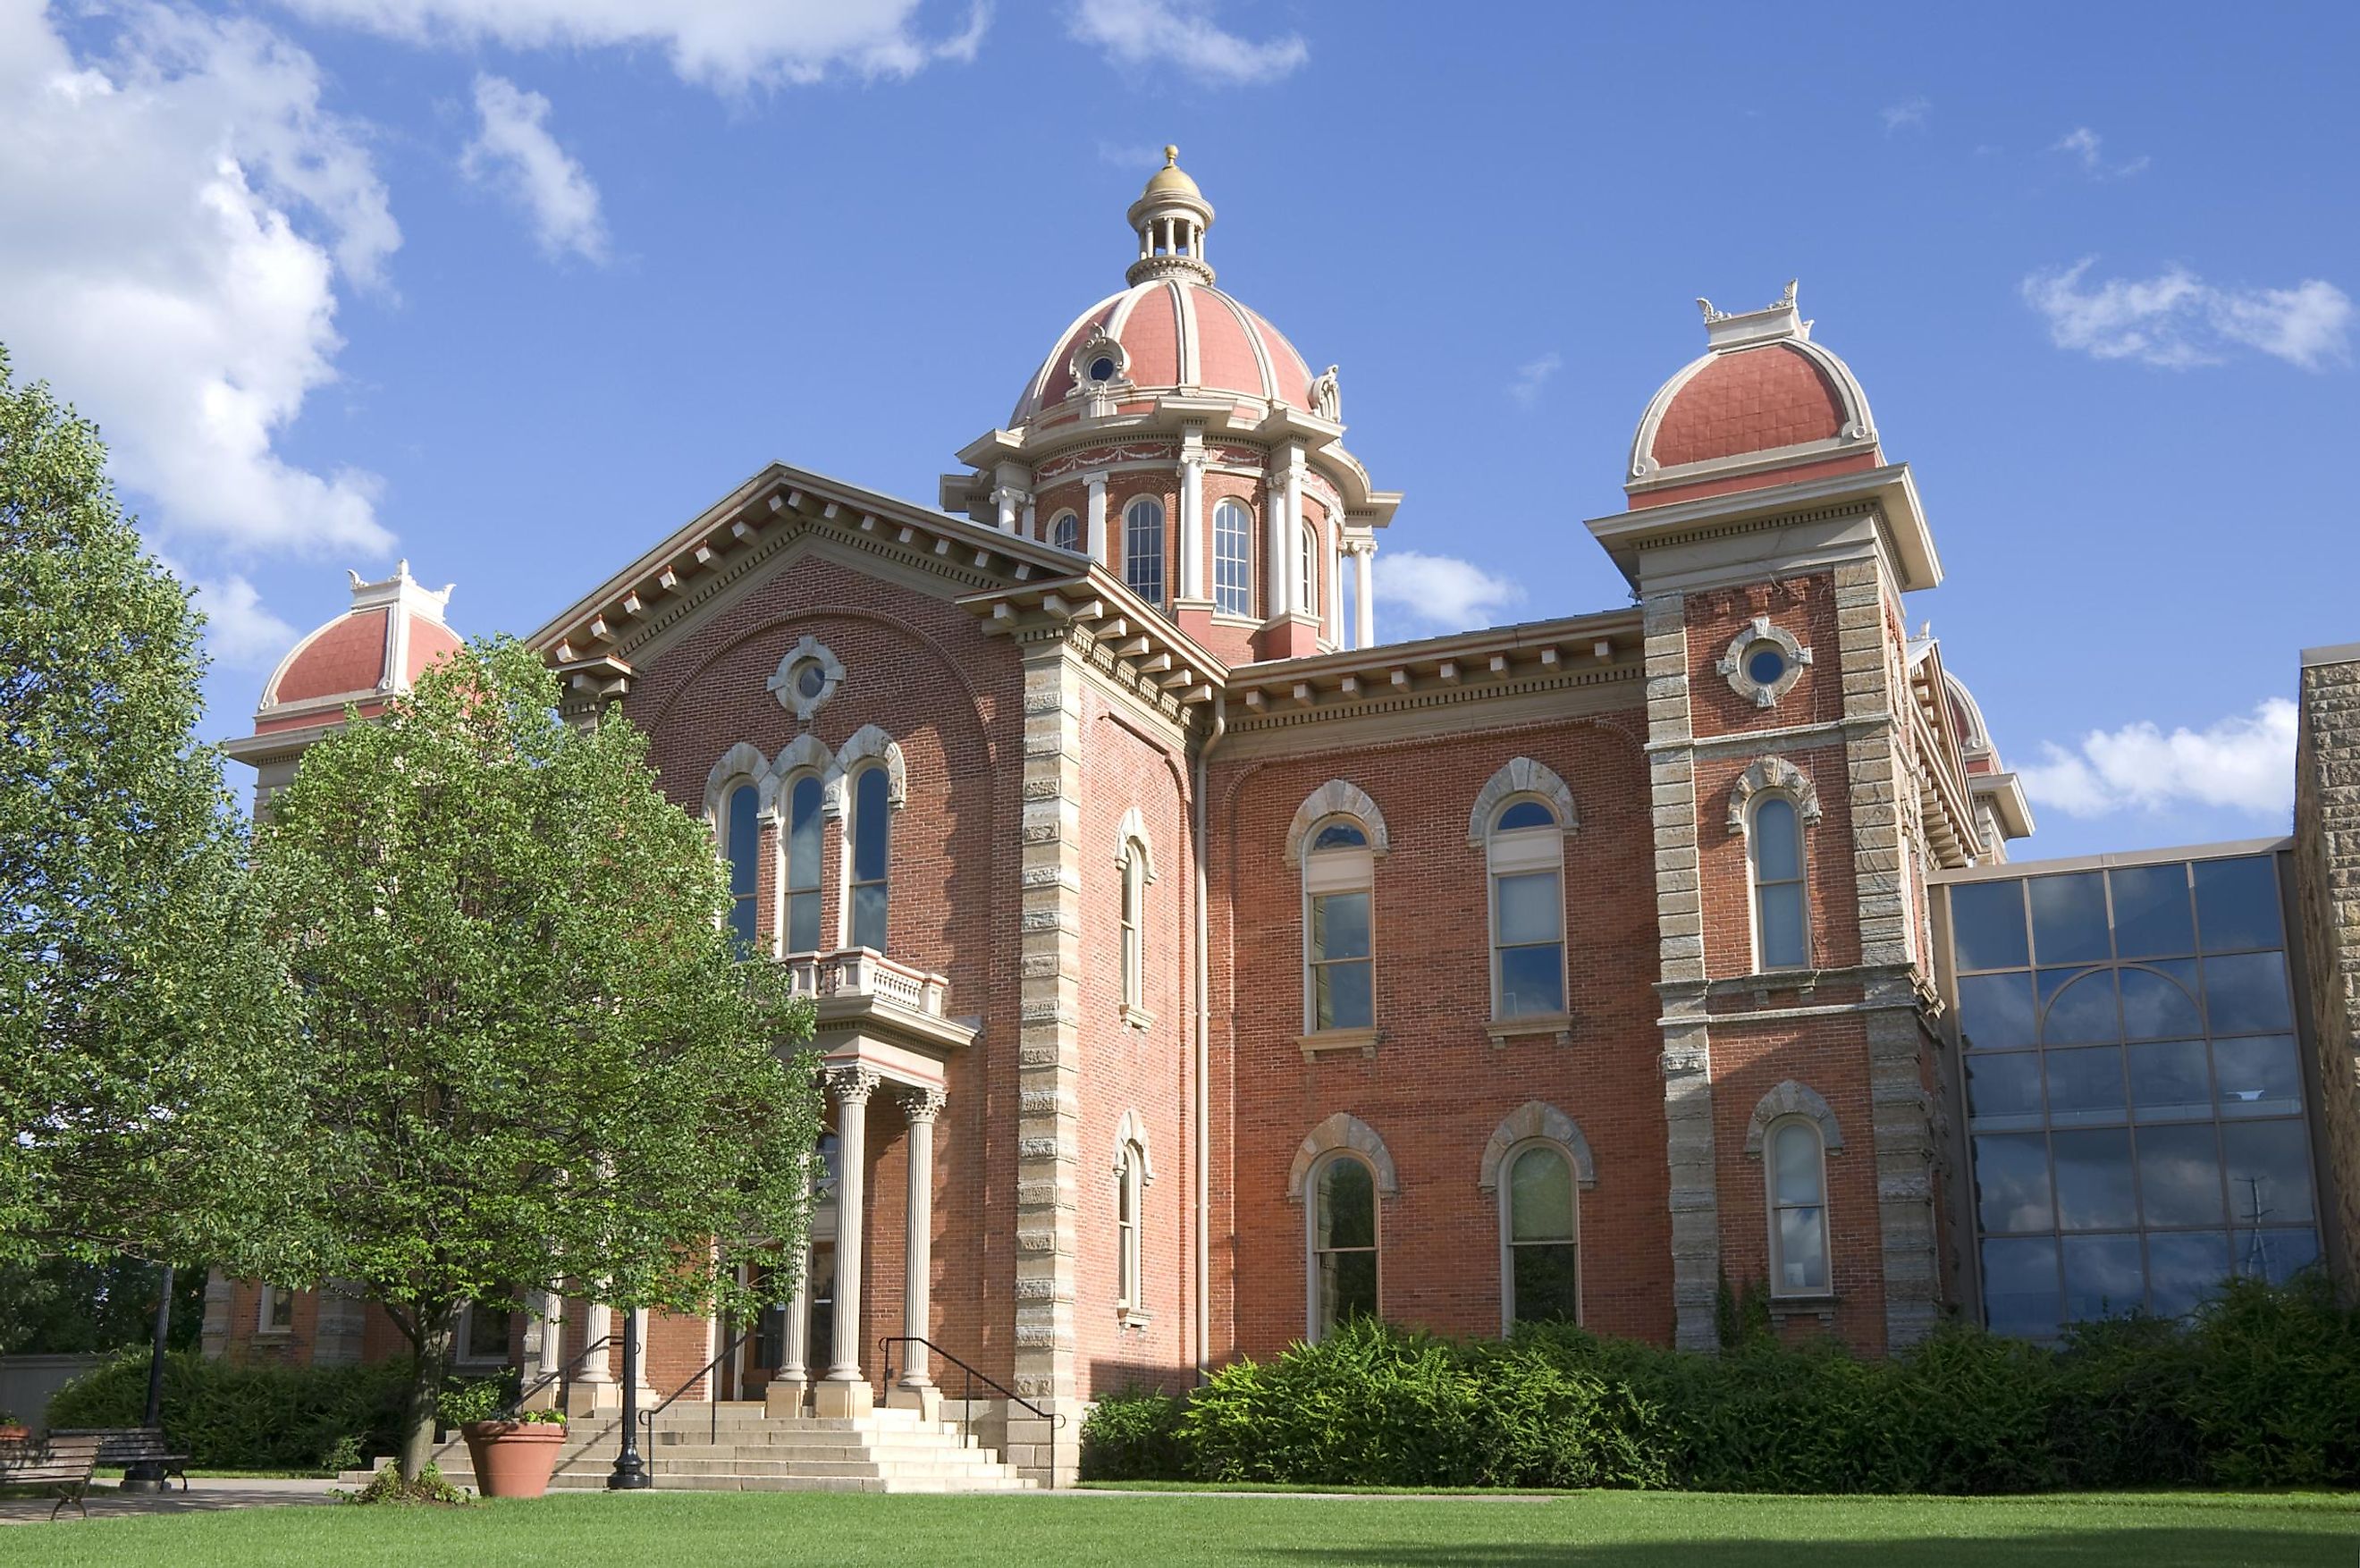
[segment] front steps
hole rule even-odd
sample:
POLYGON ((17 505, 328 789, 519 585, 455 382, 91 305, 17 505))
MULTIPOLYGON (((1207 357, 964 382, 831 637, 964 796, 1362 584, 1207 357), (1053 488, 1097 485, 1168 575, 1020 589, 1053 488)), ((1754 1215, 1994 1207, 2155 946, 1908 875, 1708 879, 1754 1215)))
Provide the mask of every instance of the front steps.
MULTIPOLYGON (((766 1418, 761 1404, 725 1402, 717 1409, 683 1402, 658 1416, 651 1437, 643 1426, 641 1456, 657 1490, 941 1493, 1013 1492, 1035 1487, 949 1421, 924 1421, 916 1411, 883 1407, 860 1419, 766 1418)), ((552 1484, 552 1490, 603 1490, 619 1449, 619 1425, 612 1414, 571 1424, 552 1484)), ((465 1443, 455 1433, 431 1455, 447 1481, 470 1488, 476 1484, 465 1443)), ((354 1472, 341 1478, 348 1484, 364 1483, 370 1472, 354 1472)))

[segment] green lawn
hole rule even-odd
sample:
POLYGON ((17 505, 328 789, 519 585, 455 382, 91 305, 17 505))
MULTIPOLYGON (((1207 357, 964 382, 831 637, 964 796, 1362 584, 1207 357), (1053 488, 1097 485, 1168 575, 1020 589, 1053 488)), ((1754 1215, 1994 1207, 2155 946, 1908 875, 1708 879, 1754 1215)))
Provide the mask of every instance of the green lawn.
POLYGON ((2350 1568, 2360 1560, 2360 1497, 2121 1496, 1992 1499, 1752 1497, 1618 1493, 1487 1498, 1087 1493, 1076 1496, 963 1498, 760 1494, 571 1495, 445 1511, 299 1507, 0 1528, 0 1562, 58 1568, 150 1563, 189 1568, 541 1564, 878 1564, 901 1568, 993 1562, 1043 1568, 1069 1564, 1472 1564, 1491 1568, 1612 1563, 1654 1568, 1877 1568, 1896 1563, 1982 1568, 2192 1568, 2220 1564, 2350 1568))

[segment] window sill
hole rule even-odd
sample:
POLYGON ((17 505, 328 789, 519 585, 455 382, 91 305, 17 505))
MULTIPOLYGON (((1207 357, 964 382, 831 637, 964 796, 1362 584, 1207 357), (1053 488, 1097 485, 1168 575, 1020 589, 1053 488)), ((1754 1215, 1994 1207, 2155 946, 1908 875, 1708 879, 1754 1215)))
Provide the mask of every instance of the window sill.
POLYGON ((1544 1035, 1553 1036, 1557 1044, 1569 1045, 1572 1018, 1568 1014, 1532 1014, 1508 1018, 1494 1018, 1486 1024, 1486 1032, 1495 1047, 1503 1047, 1510 1039, 1544 1035))
POLYGON ((1155 1021, 1153 1014, 1142 1009, 1126 1003, 1120 1009, 1121 1021, 1125 1027, 1142 1032, 1151 1028, 1155 1021))
POLYGON ((1832 1322, 1840 1301, 1839 1296, 1831 1292, 1775 1296, 1770 1298, 1767 1310, 1774 1322, 1803 1318, 1815 1318, 1824 1322, 1832 1322))
POLYGON ((260 1339, 287 1339, 292 1337, 294 1331, 291 1325, 263 1326, 256 1331, 256 1338, 260 1339))
POLYGON ((1143 1310, 1129 1307, 1120 1307, 1117 1310, 1118 1328, 1143 1332, 1153 1324, 1152 1315, 1143 1310))
POLYGON ((1306 1061, 1316 1060, 1320 1055, 1350 1051, 1371 1059, 1376 1056, 1380 1035, 1374 1028, 1322 1030, 1297 1037, 1296 1043, 1306 1061))

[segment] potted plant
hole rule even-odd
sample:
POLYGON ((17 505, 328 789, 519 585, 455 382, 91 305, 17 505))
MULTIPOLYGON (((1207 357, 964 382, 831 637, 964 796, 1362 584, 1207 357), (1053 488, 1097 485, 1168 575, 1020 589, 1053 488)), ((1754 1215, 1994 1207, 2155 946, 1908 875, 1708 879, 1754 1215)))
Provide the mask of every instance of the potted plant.
POLYGON ((13 1414, 5 1409, 0 1409, 0 1444, 20 1444, 28 1442, 31 1434, 28 1426, 18 1421, 13 1414))
POLYGON ((501 1409, 504 1385, 497 1379, 462 1385, 445 1393, 441 1402, 443 1420, 458 1426, 468 1448, 480 1492, 489 1497, 532 1497, 545 1494, 566 1435, 565 1416, 559 1410, 506 1412, 501 1409))

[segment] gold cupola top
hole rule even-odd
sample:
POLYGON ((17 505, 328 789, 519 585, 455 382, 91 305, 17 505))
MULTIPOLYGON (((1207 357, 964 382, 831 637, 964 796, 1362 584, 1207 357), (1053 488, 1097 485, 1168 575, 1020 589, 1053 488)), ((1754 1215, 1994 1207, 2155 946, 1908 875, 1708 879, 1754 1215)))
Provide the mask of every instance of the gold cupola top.
POLYGON ((1127 280, 1134 285, 1152 278, 1179 274, 1210 285, 1214 280, 1213 269, 1204 259, 1205 236, 1215 213, 1194 179, 1177 166, 1177 146, 1164 147, 1165 164, 1148 180, 1140 198, 1130 206, 1126 215, 1138 239, 1137 258, 1127 271, 1127 280))

